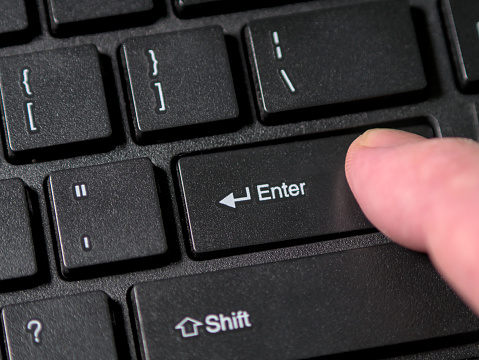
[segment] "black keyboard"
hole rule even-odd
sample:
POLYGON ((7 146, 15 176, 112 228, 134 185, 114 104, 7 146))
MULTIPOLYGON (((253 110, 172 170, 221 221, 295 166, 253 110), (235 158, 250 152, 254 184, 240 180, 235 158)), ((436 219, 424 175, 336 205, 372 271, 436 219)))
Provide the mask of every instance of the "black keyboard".
POLYGON ((479 359, 479 320, 440 278, 425 255, 395 246, 368 222, 351 194, 344 173, 344 159, 349 144, 366 129, 376 127, 400 128, 429 137, 452 136, 479 138, 477 106, 479 87, 479 2, 475 0, 331 0, 291 1, 255 0, 1 0, 0 5, 0 95, 2 154, 0 161, 0 298, 3 334, 0 338, 0 359, 405 359, 479 359))

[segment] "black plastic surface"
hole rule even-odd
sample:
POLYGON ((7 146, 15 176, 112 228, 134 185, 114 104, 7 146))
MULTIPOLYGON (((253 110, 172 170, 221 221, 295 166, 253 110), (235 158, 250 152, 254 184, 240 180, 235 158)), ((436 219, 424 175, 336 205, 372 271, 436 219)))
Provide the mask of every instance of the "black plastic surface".
POLYGON ((0 280, 15 280, 20 283, 24 277, 31 277, 37 273, 37 266, 35 257, 28 205, 24 185, 22 181, 18 179, 0 181, 0 280))
POLYGON ((284 0, 172 0, 178 15, 182 17, 196 17, 206 15, 216 14, 224 12, 229 12, 261 7, 270 6, 277 6, 282 4, 295 2, 300 0, 290 0, 292 1, 284 0))
POLYGON ((134 21, 140 17, 149 18, 149 14, 154 10, 154 0, 78 0, 74 1, 66 0, 46 0, 52 32, 58 35, 70 35, 76 32, 81 33, 108 29, 113 27, 124 26, 131 26, 134 21), (90 27, 94 29, 87 29, 90 27))
MULTIPOLYGON (((120 327, 127 344, 122 352, 126 358, 140 359, 140 354, 134 343, 135 335, 130 322, 132 318, 128 303, 128 291, 133 285, 143 282, 291 259, 368 247, 389 242, 384 236, 378 233, 347 236, 200 261, 193 260, 188 254, 185 242, 188 238, 181 212, 178 185, 175 181, 176 159, 181 154, 195 153, 235 146, 248 146, 286 140, 302 135, 318 135, 331 131, 349 131, 353 128, 364 126, 386 126, 393 120, 428 118, 443 136, 463 136, 477 139, 479 133, 476 104, 479 98, 476 94, 463 94, 457 88, 438 2, 427 0, 410 0, 415 32, 418 42, 429 91, 423 99, 412 104, 397 103, 367 110, 344 105, 339 113, 329 114, 314 110, 307 121, 300 116, 280 125, 266 126, 260 122, 255 106, 255 91, 250 76, 243 31, 245 26, 254 20, 306 12, 359 3, 364 0, 318 0, 253 9, 215 16, 208 10, 193 14, 194 18, 184 19, 178 18, 171 1, 157 1, 158 9, 153 10, 154 22, 144 27, 129 27, 129 22, 122 23, 123 29, 107 32, 62 38, 51 36, 47 12, 43 1, 28 1, 38 7, 31 18, 38 24, 33 28, 31 41, 24 45, 24 38, 11 37, 8 42, 0 42, 0 57, 71 47, 79 45, 94 44, 101 55, 105 88, 112 105, 110 118, 114 133, 111 150, 99 153, 89 147, 81 147, 79 152, 89 154, 81 157, 71 157, 63 151, 57 151, 44 161, 18 165, 5 160, 6 152, 0 153, 0 179, 21 178, 29 189, 31 199, 34 236, 37 247, 39 276, 35 283, 15 290, 0 283, 0 307, 42 299, 100 290, 106 292, 118 306, 120 327), (146 156, 153 162, 156 180, 161 190, 160 196, 169 248, 168 263, 158 262, 153 269, 139 271, 123 265, 121 272, 99 277, 65 281, 56 258, 54 228, 50 222, 47 202, 48 194, 45 179, 55 171, 132 159, 146 156), (173 140, 159 144, 139 145, 134 141, 127 99, 125 80, 120 62, 119 49, 127 39, 217 25, 221 26, 225 34, 232 71, 236 84, 241 127, 233 131, 200 137, 173 140)), ((426 359, 443 360, 475 358, 479 355, 478 344, 451 347, 447 341, 436 342, 438 349, 411 355, 416 350, 413 343, 395 348, 401 359, 426 359)), ((409 283, 398 280, 401 290, 397 296, 408 296, 409 283)), ((390 256, 392 262, 400 256, 392 252, 390 256)), ((387 357, 370 355, 370 359, 387 357)), ((366 72, 369 67, 365 65, 360 68, 366 72)), ((358 359, 356 354, 346 357, 358 359)))
MULTIPOLYGON (((439 339, 448 335, 472 333, 478 338, 479 320, 467 307, 461 305, 456 296, 441 281, 425 256, 398 249, 395 244, 258 266, 142 284, 135 286, 132 293, 143 352, 145 359, 264 359, 307 359, 319 356, 387 346, 430 339, 439 339), (399 296, 402 281, 408 285, 408 297, 399 296), (415 277, 419 271, 422 277, 415 277)), ((357 358, 370 359, 365 353, 357 358)))
POLYGON ((22 0, 3 0, 0 4, 0 35, 8 33, 23 31, 28 28, 28 23, 27 14, 24 1, 22 0))
POLYGON ((479 2, 472 0, 442 0, 442 5, 445 22, 447 28, 458 80, 462 89, 466 91, 477 91, 479 82, 479 62, 477 55, 479 48, 479 2))

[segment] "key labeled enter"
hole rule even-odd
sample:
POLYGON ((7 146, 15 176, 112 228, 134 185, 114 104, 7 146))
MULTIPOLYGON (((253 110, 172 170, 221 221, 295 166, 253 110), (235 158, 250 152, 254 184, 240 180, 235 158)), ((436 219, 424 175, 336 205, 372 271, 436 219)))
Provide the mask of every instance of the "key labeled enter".
MULTIPOLYGON (((326 236, 339 237, 374 229, 360 209, 349 188, 344 171, 344 160, 349 146, 360 132, 297 141, 286 142, 281 144, 265 144, 249 148, 186 156, 178 160, 178 172, 192 253, 197 256, 237 249, 296 240, 320 240, 326 236)), ((433 133, 429 125, 424 121, 406 129, 431 137, 433 133)))
MULTIPOLYGON (((287 185, 284 181, 281 186, 272 186, 269 184, 260 184, 255 187, 257 201, 262 202, 274 200, 279 200, 297 197, 298 196, 306 196, 305 186, 306 188, 306 182, 301 182, 297 184, 294 183, 287 185)), ((250 187, 245 187, 246 196, 242 197, 236 198, 233 192, 229 194, 221 200, 220 199, 219 204, 232 208, 236 208, 236 204, 240 202, 244 202, 253 200, 250 191, 250 187)))

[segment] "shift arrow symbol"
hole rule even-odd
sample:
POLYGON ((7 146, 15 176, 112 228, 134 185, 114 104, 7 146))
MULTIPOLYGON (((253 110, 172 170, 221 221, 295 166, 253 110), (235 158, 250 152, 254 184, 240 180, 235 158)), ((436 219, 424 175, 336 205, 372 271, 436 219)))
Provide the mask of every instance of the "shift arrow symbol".
POLYGON ((232 208, 236 208, 236 204, 237 202, 241 202, 251 200, 250 190, 249 187, 245 187, 246 195, 245 197, 237 198, 234 197, 234 193, 233 192, 229 194, 221 200, 218 202, 221 204, 232 208))

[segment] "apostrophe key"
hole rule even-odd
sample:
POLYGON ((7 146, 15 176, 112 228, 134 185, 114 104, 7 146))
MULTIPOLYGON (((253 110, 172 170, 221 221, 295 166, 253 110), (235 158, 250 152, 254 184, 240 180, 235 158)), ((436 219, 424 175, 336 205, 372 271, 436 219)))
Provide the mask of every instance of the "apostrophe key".
POLYGON ((375 100, 380 106, 379 99, 394 96, 398 98, 419 93, 426 88, 426 80, 411 17, 409 3, 403 0, 387 0, 351 5, 288 16, 256 20, 249 23, 245 31, 252 70, 255 81, 257 101, 262 121, 275 122, 275 117, 289 113, 288 121, 305 119, 290 112, 314 108, 314 112, 307 116, 317 118, 339 108, 326 110, 324 106, 375 100))
POLYGON ((201 127, 213 128, 222 124, 235 123, 239 113, 223 32, 219 25, 173 33, 130 39, 122 47, 122 54, 130 97, 130 105, 136 137, 140 141, 147 137, 151 137, 166 140, 176 131, 175 136, 184 136, 187 127, 194 128, 196 132, 201 127))
MULTIPOLYGON (((92 274, 96 276, 102 274, 98 267, 108 265, 115 270, 114 263, 137 260, 143 262, 165 253, 167 248, 155 179, 151 162, 145 158, 127 161, 55 172, 49 178, 49 184, 62 271, 65 276, 92 274)), ((130 271, 135 266, 129 266, 130 271)))
MULTIPOLYGON (((287 261, 147 283, 134 286, 132 296, 142 353, 147 355, 143 359, 307 359, 328 355, 381 347, 384 355, 388 354, 387 346, 414 342, 417 350, 424 346, 440 348, 447 340, 447 336, 462 334, 472 342, 478 339, 479 320, 451 291, 432 268, 426 256, 401 249, 395 245, 385 245, 287 261)), ((361 356, 342 357, 349 359, 382 359, 390 356, 378 357, 366 353, 361 356)))
POLYGON ((110 125, 108 108, 104 91, 98 53, 94 45, 82 46, 0 58, 0 86, 2 105, 2 112, 5 130, 6 146, 9 155, 13 160, 34 159, 51 156, 58 157, 59 153, 52 153, 59 148, 87 154, 96 145, 103 145, 112 132, 110 125))
POLYGON ((442 7, 455 67, 457 78, 461 89, 467 91, 477 91, 479 88, 479 59, 477 55, 479 51, 479 2, 475 0, 442 0, 442 7))
POLYGON ((71 359, 94 360, 113 360, 118 358, 112 323, 112 318, 106 294, 102 292, 93 292, 82 294, 7 306, 2 311, 2 315, 8 360, 28 360, 37 359, 60 360, 71 359))
POLYGON ((0 181, 0 281, 7 280, 14 280, 19 283, 20 278, 31 277, 37 273, 37 265, 35 256, 29 212, 25 189, 23 182, 19 179, 12 179, 0 181))
POLYGON ((149 22, 156 16, 152 12, 154 8, 154 0, 77 0, 73 1, 69 0, 47 0, 46 3, 52 32, 57 35, 71 35, 75 33, 95 32, 120 27, 128 27, 136 25, 140 23, 144 24, 149 22))

